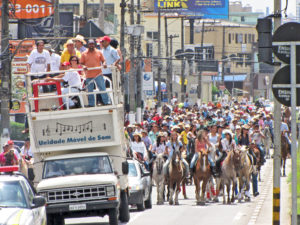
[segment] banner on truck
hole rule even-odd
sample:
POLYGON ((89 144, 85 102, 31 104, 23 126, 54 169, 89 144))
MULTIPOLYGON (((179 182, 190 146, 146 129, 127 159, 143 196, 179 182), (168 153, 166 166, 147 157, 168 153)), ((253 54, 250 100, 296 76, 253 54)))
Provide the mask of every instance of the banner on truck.
POLYGON ((229 10, 229 0, 171 0, 173 1, 167 0, 155 0, 154 8, 157 13, 158 9, 159 9, 164 12, 177 13, 181 15, 192 16, 197 16, 202 18, 219 19, 226 19, 228 18, 229 10))

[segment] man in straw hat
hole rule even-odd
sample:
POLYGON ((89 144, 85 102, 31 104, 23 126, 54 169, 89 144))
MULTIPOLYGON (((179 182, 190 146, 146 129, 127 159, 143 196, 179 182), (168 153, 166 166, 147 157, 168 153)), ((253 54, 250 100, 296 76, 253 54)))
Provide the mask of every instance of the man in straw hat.
POLYGON ((72 40, 75 42, 75 46, 77 50, 81 53, 84 53, 82 52, 86 51, 86 47, 83 45, 86 45, 86 41, 85 41, 83 36, 81 35, 76 35, 76 37, 72 40))
POLYGON ((64 45, 64 49, 61 55, 61 63, 68 62, 69 62, 70 57, 73 56, 78 56, 76 57, 81 58, 81 53, 75 49, 75 45, 72 39, 69 39, 64 45))

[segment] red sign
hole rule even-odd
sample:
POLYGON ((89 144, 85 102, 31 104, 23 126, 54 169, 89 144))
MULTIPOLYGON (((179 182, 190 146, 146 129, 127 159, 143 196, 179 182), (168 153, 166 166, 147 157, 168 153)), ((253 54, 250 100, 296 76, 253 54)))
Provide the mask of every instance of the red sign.
MULTIPOLYGON (((35 44, 35 41, 33 40, 26 40, 24 41, 23 41, 18 49, 16 55, 15 53, 15 57, 23 57, 29 55, 31 51, 32 51, 35 44)), ((16 50, 18 46, 21 41, 19 40, 9 40, 10 48, 11 53, 14 53, 16 50)))
MULTIPOLYGON (((9 12, 10 18, 21 19, 32 19, 41 18, 49 16, 53 14, 54 10, 53 4, 48 0, 15 0, 10 2, 9 7, 10 8, 9 12)), ((2 5, 2 0, 0 0, 0 4, 2 5)), ((1 10, 0 12, 0 17, 1 15, 1 10)))

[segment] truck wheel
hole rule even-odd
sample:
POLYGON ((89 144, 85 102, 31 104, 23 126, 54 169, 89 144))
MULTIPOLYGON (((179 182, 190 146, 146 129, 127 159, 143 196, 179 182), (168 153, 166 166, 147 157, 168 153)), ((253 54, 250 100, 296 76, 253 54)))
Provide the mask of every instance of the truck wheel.
POLYGON ((112 225, 118 225, 118 212, 117 208, 112 208, 114 209, 110 209, 109 212, 109 224, 112 225))
POLYGON ((145 209, 145 205, 143 199, 142 202, 143 203, 137 204, 137 210, 140 211, 144 211, 145 209))
POLYGON ((47 225, 62 225, 66 224, 64 222, 64 218, 62 216, 54 214, 50 214, 52 215, 47 215, 47 225))
POLYGON ((145 202, 145 208, 147 209, 151 209, 152 207, 152 186, 149 193, 149 196, 147 200, 145 202))
POLYGON ((129 207, 128 202, 128 198, 127 193, 123 190, 122 189, 120 196, 121 194, 120 198, 121 200, 119 210, 119 220, 122 222, 128 222, 130 219, 129 207))

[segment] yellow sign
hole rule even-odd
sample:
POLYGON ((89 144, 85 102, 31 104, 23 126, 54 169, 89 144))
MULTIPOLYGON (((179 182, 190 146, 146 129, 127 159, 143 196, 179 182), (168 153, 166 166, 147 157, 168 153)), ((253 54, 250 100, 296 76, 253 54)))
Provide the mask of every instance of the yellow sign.
MULTIPOLYGON (((185 85, 187 85, 188 82, 186 78, 184 84, 185 85)), ((182 83, 182 81, 181 83, 182 79, 180 79, 179 82, 180 86, 182 83)))

